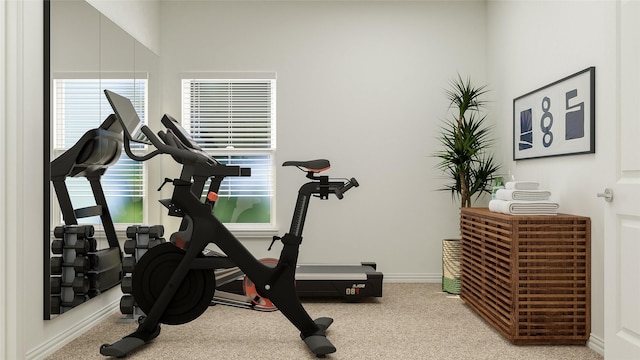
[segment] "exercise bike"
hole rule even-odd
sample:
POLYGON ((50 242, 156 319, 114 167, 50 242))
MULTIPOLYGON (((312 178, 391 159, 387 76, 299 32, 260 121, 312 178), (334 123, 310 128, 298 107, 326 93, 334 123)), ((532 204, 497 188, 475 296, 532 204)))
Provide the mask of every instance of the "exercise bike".
MULTIPOLYGON (((175 325, 187 323, 197 318, 208 308, 216 288, 214 271, 237 266, 251 279, 259 296, 269 299, 300 332, 300 336, 311 351, 320 358, 337 351, 324 334, 334 320, 327 317, 312 319, 301 304, 295 289, 295 274, 306 209, 312 196, 328 197, 331 193, 341 199, 347 190, 357 185, 356 179, 345 181, 334 181, 311 175, 311 181, 301 187, 298 196, 296 206, 298 216, 293 218, 289 233, 279 239, 283 245, 277 264, 271 266, 264 264, 253 256, 212 213, 212 204, 200 200, 191 190, 195 169, 203 166, 213 168, 223 165, 205 153, 184 146, 172 132, 159 132, 157 137, 147 126, 142 125, 130 100, 105 89, 106 95, 124 130, 124 144, 126 153, 131 154, 130 141, 137 141, 141 133, 157 149, 142 157, 145 161, 159 154, 167 154, 183 166, 180 177, 169 181, 174 187, 171 200, 161 202, 169 211, 170 215, 182 217, 186 225, 179 235, 186 243, 183 250, 170 242, 155 246, 145 254, 137 265, 132 276, 134 298, 146 315, 140 323, 136 331, 114 343, 101 345, 100 351, 101 355, 123 357, 160 335, 160 323, 175 325), (216 245, 225 253, 226 257, 205 257, 202 252, 210 242, 216 245)), ((306 168, 312 173, 317 173, 328 168, 329 163, 326 159, 306 162, 292 162, 288 164, 306 168)), ((236 176, 243 175, 238 167, 236 176)))
MULTIPOLYGON (((381 272, 376 271, 376 264, 372 262, 363 262, 359 265, 319 264, 312 265, 298 264, 296 268, 296 292, 300 298, 307 297, 324 297, 341 298, 350 302, 356 302, 367 297, 381 297, 383 276, 381 272)), ((258 296, 251 280, 237 267, 217 270, 215 274, 216 284, 216 290, 211 305, 223 305, 262 311, 273 311, 277 309, 271 302, 258 296)), ((221 183, 228 172, 224 166, 196 168, 192 188, 192 192, 199 197, 203 192, 206 181, 210 180, 208 193, 218 193, 221 183)), ((328 176, 321 175, 322 170, 328 169, 331 165, 325 160, 314 160, 312 169, 301 165, 300 162, 286 161, 283 166, 294 166, 306 173, 306 177, 315 181, 319 181, 321 186, 325 186, 329 180, 328 176)), ((198 144, 182 126, 172 118, 165 116, 161 121, 165 128, 173 133, 183 145, 198 151, 202 150, 198 144)), ((297 219, 303 216, 302 211, 306 213, 307 207, 294 209, 293 219, 297 219)), ((182 242, 179 236, 172 236, 171 242, 182 248, 182 242)), ((278 259, 261 259, 265 263, 275 265, 278 259)), ((216 251, 207 251, 206 256, 217 256, 216 251)), ((329 196, 315 195, 325 201, 329 196)), ((250 176, 250 169, 240 169, 246 171, 246 176, 250 176)), ((275 236, 271 245, 281 238, 275 236)), ((298 222, 300 226, 304 226, 304 220, 298 222)), ((186 228, 184 220, 180 230, 186 228)), ((205 197, 205 202, 215 203, 205 197)), ((358 186, 354 178, 350 182, 358 186)))

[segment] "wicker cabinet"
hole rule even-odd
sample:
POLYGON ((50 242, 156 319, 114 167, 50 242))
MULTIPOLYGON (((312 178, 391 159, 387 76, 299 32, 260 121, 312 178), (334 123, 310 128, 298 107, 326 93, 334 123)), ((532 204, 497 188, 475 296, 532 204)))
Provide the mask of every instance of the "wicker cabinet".
POLYGON ((556 216, 517 216, 494 213, 485 208, 461 208, 462 253, 461 258, 461 298, 484 319, 514 344, 585 344, 590 333, 590 218, 560 214, 556 216))

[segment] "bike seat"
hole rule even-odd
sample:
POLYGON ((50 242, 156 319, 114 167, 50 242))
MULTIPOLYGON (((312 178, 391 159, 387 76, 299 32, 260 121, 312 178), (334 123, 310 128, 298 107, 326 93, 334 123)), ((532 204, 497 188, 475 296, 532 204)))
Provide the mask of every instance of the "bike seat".
POLYGON ((317 160, 303 161, 288 161, 284 162, 282 166, 294 166, 305 169, 308 171, 318 173, 330 169, 330 164, 329 160, 323 159, 315 159, 317 160))

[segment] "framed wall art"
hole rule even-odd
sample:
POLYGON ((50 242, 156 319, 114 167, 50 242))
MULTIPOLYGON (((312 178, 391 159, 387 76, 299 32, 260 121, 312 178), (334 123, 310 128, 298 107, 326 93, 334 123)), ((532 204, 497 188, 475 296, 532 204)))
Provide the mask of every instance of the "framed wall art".
POLYGON ((517 160, 555 156, 580 154, 595 153, 595 67, 590 67, 514 99, 513 104, 513 159, 517 160))

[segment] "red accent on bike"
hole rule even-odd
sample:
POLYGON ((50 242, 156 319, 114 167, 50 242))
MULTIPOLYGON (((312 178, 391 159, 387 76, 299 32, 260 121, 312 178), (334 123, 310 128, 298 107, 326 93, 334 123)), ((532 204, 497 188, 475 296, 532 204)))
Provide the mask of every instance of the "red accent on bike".
MULTIPOLYGON (((243 289, 244 293, 255 305, 260 306, 262 310, 275 310, 277 309, 271 300, 258 294, 257 289, 254 283, 250 280, 248 276, 245 276, 243 283, 243 289)), ((274 267, 278 264, 278 259, 270 258, 264 258, 259 260, 262 263, 270 267, 274 267)))
POLYGON ((185 250, 187 250, 186 249, 188 242, 183 239, 179 237, 176 237, 175 242, 174 240, 174 245, 179 248, 185 250))
POLYGON ((319 169, 315 169, 305 168, 306 170, 310 172, 319 173, 327 170, 330 169, 330 166, 325 168, 319 169))
POLYGON ((217 201, 218 197, 219 197, 217 193, 213 192, 209 192, 207 195, 207 199, 211 202, 213 202, 217 201))

